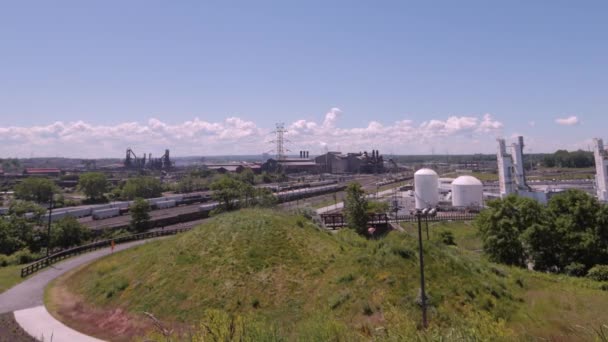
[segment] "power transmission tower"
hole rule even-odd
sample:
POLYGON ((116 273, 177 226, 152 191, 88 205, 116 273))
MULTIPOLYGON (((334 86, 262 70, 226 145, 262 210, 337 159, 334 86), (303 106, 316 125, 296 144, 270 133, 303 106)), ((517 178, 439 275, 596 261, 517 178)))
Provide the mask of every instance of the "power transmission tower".
POLYGON ((276 150, 275 148, 276 156, 277 160, 282 160, 286 159, 286 154, 289 150, 285 148, 284 144, 289 141, 284 138, 284 133, 288 132, 284 129, 284 123, 277 123, 276 125, 276 129, 273 133, 277 134, 275 140, 271 141, 271 143, 276 143, 276 150))

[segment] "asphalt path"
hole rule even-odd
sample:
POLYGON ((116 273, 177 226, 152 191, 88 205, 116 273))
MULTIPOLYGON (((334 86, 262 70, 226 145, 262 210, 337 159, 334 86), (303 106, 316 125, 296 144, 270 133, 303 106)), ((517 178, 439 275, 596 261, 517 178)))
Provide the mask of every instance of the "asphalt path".
MULTIPOLYGON (((110 247, 67 259, 33 275, 19 284, 0 294, 0 314, 31 308, 44 305, 44 291, 46 287, 51 281, 70 270, 112 253, 110 247)), ((115 252, 146 243, 155 239, 140 240, 122 244, 116 245, 115 252)))

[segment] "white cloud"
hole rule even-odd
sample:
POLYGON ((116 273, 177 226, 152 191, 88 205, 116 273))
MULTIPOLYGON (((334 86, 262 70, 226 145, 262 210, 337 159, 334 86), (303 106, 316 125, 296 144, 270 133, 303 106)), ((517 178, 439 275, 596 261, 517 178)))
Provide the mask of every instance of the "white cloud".
MULTIPOLYGON (((147 153, 160 154, 168 147, 173 155, 259 154, 272 149, 272 128, 260 128, 256 123, 236 117, 231 117, 219 122, 209 122, 196 118, 181 123, 171 124, 157 118, 151 118, 144 123, 126 122, 115 125, 96 125, 81 121, 71 122, 57 122, 44 126, 18 127, 14 126, 0 127, 0 155, 8 157, 49 156, 79 157, 83 158, 122 157, 126 148, 131 147, 138 154, 147 153)), ((445 119, 434 119, 419 123, 406 119, 387 124, 371 120, 365 127, 341 128, 339 124, 343 113, 339 108, 331 108, 320 122, 300 119, 287 125, 287 138, 291 141, 287 147, 294 151, 305 149, 310 150, 312 154, 323 153, 325 149, 334 150, 339 147, 345 152, 379 149, 387 153, 409 154, 416 153, 429 153, 429 145, 449 147, 450 153, 493 152, 494 138, 502 132, 503 124, 488 114, 481 116, 450 116, 445 119), (478 146, 472 151, 471 146, 474 140, 478 146), (483 151, 475 150, 482 147, 483 151)))
POLYGON ((557 124, 567 126, 571 126, 579 124, 580 122, 577 116, 570 116, 566 118, 557 118, 555 121, 557 124))

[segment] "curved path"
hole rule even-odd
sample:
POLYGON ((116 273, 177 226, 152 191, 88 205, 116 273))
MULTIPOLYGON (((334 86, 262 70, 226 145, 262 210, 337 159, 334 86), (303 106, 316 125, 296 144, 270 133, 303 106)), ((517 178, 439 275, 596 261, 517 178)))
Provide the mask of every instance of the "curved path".
MULTIPOLYGON (((32 276, 21 283, 0 294, 0 314, 14 312, 15 319, 24 330, 33 337, 42 340, 48 340, 52 337, 54 342, 69 342, 102 341, 77 332, 66 326, 51 316, 44 306, 44 290, 51 281, 74 268, 78 267, 112 253, 109 247, 68 259, 52 266, 32 276)), ((115 252, 146 243, 155 239, 142 240, 116 245, 115 252)))

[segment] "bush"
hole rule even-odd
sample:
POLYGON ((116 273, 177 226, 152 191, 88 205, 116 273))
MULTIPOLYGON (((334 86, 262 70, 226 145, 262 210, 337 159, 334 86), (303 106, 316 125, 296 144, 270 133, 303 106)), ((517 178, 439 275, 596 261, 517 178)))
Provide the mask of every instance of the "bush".
POLYGON ((414 257, 415 256, 415 252, 407 248, 399 246, 396 246, 391 248, 391 252, 397 255, 398 255, 404 259, 410 259, 414 257))
POLYGON ((439 237, 439 241, 446 245, 456 245, 453 233, 450 231, 440 231, 438 235, 439 237))
POLYGON ((39 256, 36 254, 31 252, 28 248, 24 248, 11 255, 11 258, 13 258, 14 262, 18 264, 24 264, 32 262, 36 260, 39 256))
POLYGON ((565 267, 564 270, 565 273, 570 276, 581 277, 585 276, 587 272, 586 266, 580 263, 573 262, 565 267))
POLYGON ((2 254, 0 254, 0 267, 4 267, 8 266, 11 262, 11 258, 9 256, 2 254))
POLYGON ((590 269, 587 274, 587 277, 594 280, 599 281, 608 281, 608 265, 596 265, 590 269))

